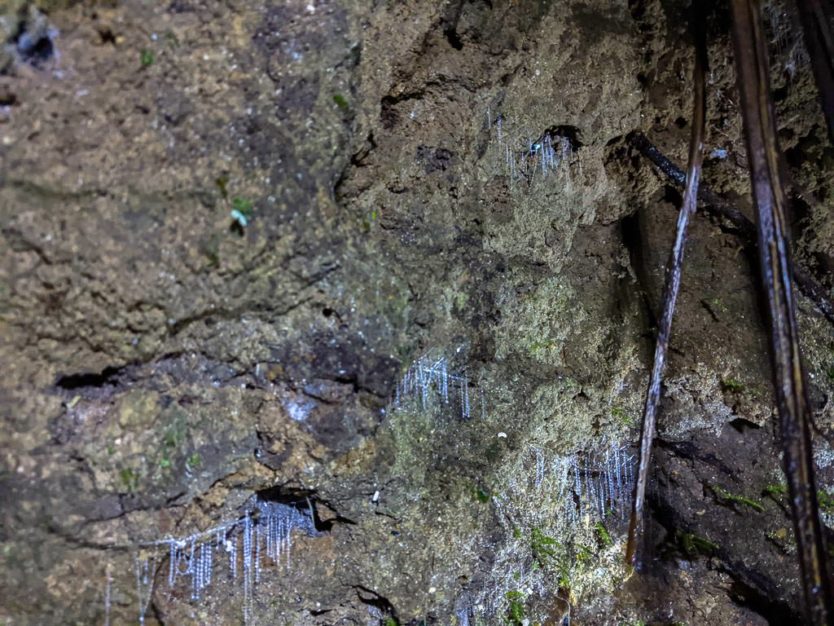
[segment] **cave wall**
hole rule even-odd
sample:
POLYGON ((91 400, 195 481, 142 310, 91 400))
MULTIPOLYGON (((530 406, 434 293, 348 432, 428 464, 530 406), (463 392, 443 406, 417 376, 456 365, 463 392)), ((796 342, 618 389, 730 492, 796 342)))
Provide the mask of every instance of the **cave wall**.
MULTIPOLYGON (((0 429, 0 617, 12 624, 137 623, 241 623, 331 624, 574 623, 764 623, 795 618, 799 600, 798 574, 780 473, 766 341, 756 288, 755 259, 727 225, 698 217, 692 227, 662 406, 651 506, 651 567, 630 579, 622 563, 626 487, 653 347, 653 330, 679 193, 632 148, 626 137, 638 129, 681 165, 686 158, 691 92, 685 6, 668 1, 418 0, 399 2, 314 1, 14 2, 2 6, 3 55, 0 59, 0 429), (228 525, 227 541, 266 501, 294 507, 312 523, 296 522, 289 565, 267 562, 251 598, 224 568, 193 602, 185 574, 167 585, 171 541, 228 525)), ((829 290, 833 251, 832 156, 798 34, 783 6, 768 4, 780 134, 800 200, 794 222, 797 257, 829 290)), ((717 8, 710 17, 709 124, 704 182, 752 217, 725 13, 717 8)), ((834 328, 803 298, 799 307, 819 436, 818 460, 823 486, 834 484, 829 434, 834 420, 834 328)), ((214 548, 220 561, 228 556, 222 539, 214 548)))

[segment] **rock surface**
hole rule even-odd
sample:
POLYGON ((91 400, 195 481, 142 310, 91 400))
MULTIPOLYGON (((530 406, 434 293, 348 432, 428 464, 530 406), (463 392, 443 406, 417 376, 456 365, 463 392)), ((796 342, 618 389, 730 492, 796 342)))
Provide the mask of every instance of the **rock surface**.
MULTIPOLYGON (((484 0, 369 2, 338 0, 109 2, 13 0, 0 8, 0 330, 0 598, 0 619, 9 624, 236 624, 331 624, 791 623, 799 610, 798 570, 780 467, 765 334, 756 291, 756 260, 730 229, 699 216, 693 223, 667 373, 651 498, 650 561, 640 575, 627 578, 622 560, 628 480, 653 346, 653 329, 679 194, 625 140, 638 129, 681 165, 686 158, 691 92, 685 9, 679 2, 484 0), (252 594, 229 571, 229 553, 249 519, 258 528, 279 504, 299 511, 287 564, 265 559, 252 594), (176 543, 177 583, 170 587, 168 542, 224 526, 214 551, 213 581, 196 601, 186 583, 198 558, 176 543)), ((783 145, 795 184, 797 257, 830 291, 834 252, 834 161, 801 42, 782 5, 766 5, 783 145)), ((704 182, 752 217, 728 36, 728 16, 720 11, 711 17, 709 132, 704 182)), ((820 485, 834 489, 834 328, 803 298, 800 318, 816 415, 820 485)), ((826 523, 834 524, 834 496, 822 501, 826 523)))

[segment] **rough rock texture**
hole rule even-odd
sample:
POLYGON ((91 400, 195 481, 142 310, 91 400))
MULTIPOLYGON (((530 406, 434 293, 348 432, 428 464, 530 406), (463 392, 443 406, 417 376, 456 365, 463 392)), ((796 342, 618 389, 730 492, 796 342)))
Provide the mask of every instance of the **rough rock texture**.
MULTIPOLYGON (((249 608, 251 624, 423 624, 791 623, 799 608, 798 573, 779 465, 764 328, 756 292, 756 260, 729 228, 700 217, 693 223, 665 390, 651 499, 650 560, 641 574, 627 579, 623 564, 623 512, 612 497, 601 520, 584 499, 601 470, 575 474, 615 450, 632 455, 653 346, 652 333, 679 193, 627 144, 627 134, 639 129, 680 164, 685 160, 691 95, 685 7, 674 1, 409 0, 405 2, 186 0, 164 2, 14 1, 0 4, 0 364, 0 599, 0 619, 10 624, 137 623, 240 623, 249 608), (252 599, 219 568, 202 599, 191 601, 188 586, 167 586, 168 553, 145 544, 242 519, 259 498, 291 503, 313 514, 316 532, 294 532, 290 566, 266 563, 252 599), (423 356, 466 378, 447 406, 432 386, 427 407, 415 396, 394 404, 398 383, 423 356), (549 162, 542 147, 552 140, 558 158, 549 162)), ((781 4, 768 4, 781 139, 794 181, 796 257, 830 290, 834 259, 834 161, 797 31, 781 4)), ((709 131, 705 183, 751 215, 725 12, 711 16, 709 131)), ((821 483, 834 488, 834 328, 802 299, 801 324, 815 407, 821 483)), ((834 522, 834 498, 823 499, 827 524, 834 522)))

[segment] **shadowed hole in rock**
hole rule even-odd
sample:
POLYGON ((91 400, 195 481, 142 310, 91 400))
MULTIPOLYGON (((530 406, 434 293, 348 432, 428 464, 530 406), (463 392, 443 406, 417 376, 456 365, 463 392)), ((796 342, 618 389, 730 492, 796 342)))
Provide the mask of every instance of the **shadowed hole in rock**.
POLYGON ((394 620, 394 623, 398 623, 396 611, 394 607, 390 601, 376 591, 360 585, 355 585, 354 588, 360 601, 364 604, 374 608, 380 613, 379 617, 385 616, 389 616, 394 620))
POLYGON ((69 391, 90 388, 115 387, 119 382, 119 377, 123 368, 108 366, 98 373, 92 372, 69 374, 61 376, 55 381, 55 387, 61 390, 69 391))
POLYGON ((16 94, 8 90, 8 87, 4 87, 0 86, 0 106, 12 107, 18 104, 18 100, 16 94))
POLYGON ((117 37, 113 30, 108 27, 102 27, 97 30, 101 45, 107 44, 115 46, 117 45, 117 37))
POLYGON ((35 18, 21 21, 18 32, 12 40, 17 52, 23 61, 35 67, 40 67, 55 56, 56 50, 54 40, 57 35, 57 31, 47 26, 44 15, 34 12, 35 18))
MULTIPOLYGON (((645 270, 646 264, 645 254, 642 243, 642 239, 638 212, 624 216, 620 221, 620 233, 623 245, 628 252, 631 265, 635 270, 638 281, 640 294, 648 320, 649 330, 657 327, 657 319, 646 292, 647 279, 645 270)), ((645 336, 652 336, 652 331, 648 330, 645 336)))
POLYGON ((772 599, 758 592, 751 587, 734 580, 730 589, 730 597, 741 606, 749 608, 760 615, 766 616, 769 624, 781 624, 800 623, 798 615, 788 606, 781 602, 772 599))
POLYGON ((438 171, 445 171, 450 167, 455 154, 447 149, 440 147, 434 147, 421 145, 417 147, 416 157, 417 161, 423 164, 426 173, 429 174, 438 171))
POLYGON ((339 514, 332 505, 321 499, 314 490, 276 486, 256 492, 258 502, 275 503, 296 508, 301 512, 312 517, 314 530, 318 533, 330 532, 336 524, 341 523, 354 525, 356 522, 339 514))
POLYGON ((747 419, 741 417, 737 417, 728 423, 741 434, 749 430, 757 430, 761 426, 747 419))
POLYGON ((390 96, 386 96, 381 100, 380 120, 384 129, 391 130, 399 123, 399 114, 396 109, 397 100, 390 96))
POLYGON ((569 140, 571 148, 574 152, 585 145, 581 138, 581 132, 579 128, 575 126, 564 124, 550 127, 544 133, 556 137, 561 137, 569 140))

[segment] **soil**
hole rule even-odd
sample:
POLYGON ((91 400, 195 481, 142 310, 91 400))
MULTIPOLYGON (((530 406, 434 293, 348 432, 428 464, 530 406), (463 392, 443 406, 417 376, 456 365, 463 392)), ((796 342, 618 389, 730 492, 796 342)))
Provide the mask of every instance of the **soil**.
MULTIPOLYGON (((692 223, 660 414, 645 561, 634 575, 623 566, 626 508, 620 482, 635 454, 664 273, 681 192, 627 140, 637 130, 679 165, 685 164, 690 129, 692 52, 685 5, 677 0, 455 0, 451 1, 245 0, 9 0, 0 3, 0 410, 0 621, 6 624, 238 624, 320 624, 780 624, 801 622, 799 574, 781 465, 755 254, 729 225, 698 215, 692 223), (288 563, 265 562, 253 596, 220 568, 198 601, 182 582, 169 586, 169 553, 149 545, 247 519, 256 502, 290 503, 316 523, 313 532, 294 531, 288 563), (437 377, 419 387, 428 363, 452 386, 448 403, 437 377)), ((830 294, 834 263, 834 158, 801 37, 785 4, 765 4, 782 150, 792 179, 794 257, 830 294)), ((710 56, 706 185, 753 219, 726 12, 714 7, 709 18, 710 56)), ((834 326, 801 295, 800 324, 815 417, 819 487, 834 494, 834 326)), ((834 530, 834 496, 821 499, 827 530, 834 530)))

